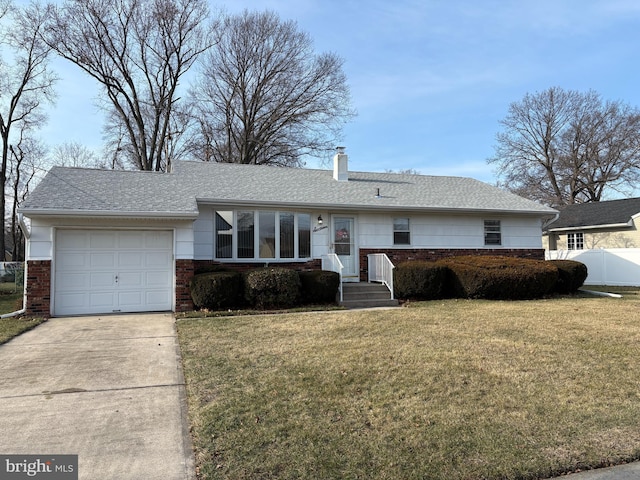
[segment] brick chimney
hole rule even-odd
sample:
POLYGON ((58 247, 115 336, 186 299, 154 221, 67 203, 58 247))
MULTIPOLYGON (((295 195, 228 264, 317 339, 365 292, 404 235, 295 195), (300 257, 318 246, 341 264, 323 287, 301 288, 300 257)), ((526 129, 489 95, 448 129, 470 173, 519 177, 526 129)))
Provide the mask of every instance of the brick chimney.
POLYGON ((333 167, 333 178, 337 181, 348 181, 348 155, 344 153, 345 151, 345 147, 336 147, 336 153, 333 159, 334 164, 333 167))

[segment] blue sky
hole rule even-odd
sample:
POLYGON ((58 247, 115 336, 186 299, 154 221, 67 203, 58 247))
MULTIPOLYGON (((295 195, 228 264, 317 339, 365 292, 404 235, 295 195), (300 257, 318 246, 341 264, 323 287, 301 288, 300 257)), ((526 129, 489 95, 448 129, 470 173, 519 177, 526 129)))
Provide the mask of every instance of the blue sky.
MULTIPOLYGON (((425 174, 467 176, 491 183, 497 181, 492 168, 485 161, 492 155, 500 120, 505 117, 509 104, 522 98, 525 94, 541 91, 553 86, 583 91, 594 89, 606 99, 619 100, 640 107, 640 2, 635 0, 377 0, 238 0, 225 4, 211 4, 231 12, 270 9, 278 13, 282 19, 293 20, 314 39, 316 52, 330 51, 342 56, 357 116, 346 128, 342 144, 346 146, 352 170, 375 171, 413 169, 425 174)), ((56 106, 50 110, 49 123, 40 133, 50 145, 76 140, 98 151, 101 146, 102 113, 94 106, 98 90, 94 82, 72 65, 56 60, 56 68, 62 79, 58 86, 59 96, 56 106)), ((320 164, 312 161, 307 166, 316 167, 320 164)))

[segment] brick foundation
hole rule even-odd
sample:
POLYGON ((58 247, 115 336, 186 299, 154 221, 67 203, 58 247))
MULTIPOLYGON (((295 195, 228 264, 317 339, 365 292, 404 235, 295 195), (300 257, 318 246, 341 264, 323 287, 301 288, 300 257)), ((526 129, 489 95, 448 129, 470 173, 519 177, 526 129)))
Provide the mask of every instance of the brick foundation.
POLYGON ((189 288, 189 283, 194 274, 194 260, 176 260, 175 270, 176 268, 175 303, 175 311, 180 312, 189 311, 194 309, 194 307, 189 288))
POLYGON ((51 313, 50 311, 51 299, 51 260, 37 261, 27 261, 27 273, 25 285, 26 297, 25 313, 30 316, 49 317, 51 313))
POLYGON ((267 266, 287 268, 299 271, 317 270, 321 269, 321 259, 313 259, 306 262, 291 262, 285 263, 281 262, 273 263, 221 263, 216 261, 204 260, 194 260, 194 268, 197 273, 199 269, 201 269, 212 266, 219 266, 231 270, 243 272, 260 268, 267 266))
POLYGON ((368 281, 368 263, 367 254, 374 254, 385 253, 394 265, 409 261, 417 260, 424 261, 436 261, 445 258, 456 256, 474 255, 497 256, 503 256, 541 260, 545 259, 544 249, 371 249, 361 248, 359 252, 360 270, 360 281, 368 281))
MULTIPOLYGON (((496 255, 544 260, 544 249, 370 249, 362 248, 359 253, 360 257, 360 281, 367 281, 368 269, 367 254, 385 253, 395 265, 405 261, 416 260, 432 261, 453 256, 468 255, 496 255)), ((36 261, 27 261, 26 294, 26 301, 25 310, 27 315, 49 317, 51 313, 51 279, 52 269, 50 260, 36 261)), ((219 265, 242 272, 261 267, 266 264, 254 263, 220 263, 215 261, 199 260, 176 260, 175 311, 180 312, 189 311, 194 309, 189 287, 189 283, 195 272, 202 268, 213 265, 219 265)), ((293 269, 298 271, 317 270, 321 269, 321 259, 314 259, 307 262, 273 263, 269 265, 293 269)))

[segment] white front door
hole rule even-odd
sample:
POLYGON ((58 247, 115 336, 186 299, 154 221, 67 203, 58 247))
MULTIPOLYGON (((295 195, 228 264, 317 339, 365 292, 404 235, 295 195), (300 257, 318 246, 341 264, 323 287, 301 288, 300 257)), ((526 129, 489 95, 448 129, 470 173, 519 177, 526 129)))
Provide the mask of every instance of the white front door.
POLYGON ((342 274, 344 281, 359 282, 358 265, 358 254, 356 242, 355 221, 354 217, 337 216, 333 218, 333 246, 335 254, 337 254, 344 267, 342 274))
POLYGON ((171 231, 57 230, 56 235, 56 244, 54 288, 54 315, 69 315, 126 312, 162 311, 172 310, 173 302, 173 235, 171 231))

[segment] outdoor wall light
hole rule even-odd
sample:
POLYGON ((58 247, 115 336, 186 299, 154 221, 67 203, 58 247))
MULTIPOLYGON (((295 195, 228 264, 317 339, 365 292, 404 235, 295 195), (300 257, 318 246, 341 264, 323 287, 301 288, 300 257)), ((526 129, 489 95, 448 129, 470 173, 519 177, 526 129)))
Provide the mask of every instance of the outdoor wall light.
POLYGON ((323 224, 323 220, 321 215, 319 215, 317 221, 318 225, 322 225, 323 224))

